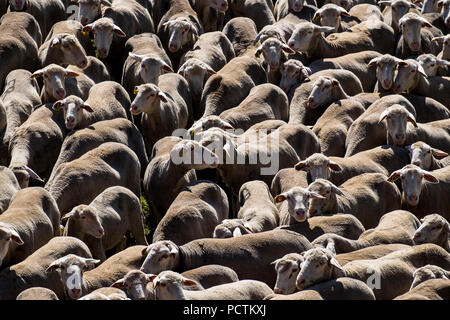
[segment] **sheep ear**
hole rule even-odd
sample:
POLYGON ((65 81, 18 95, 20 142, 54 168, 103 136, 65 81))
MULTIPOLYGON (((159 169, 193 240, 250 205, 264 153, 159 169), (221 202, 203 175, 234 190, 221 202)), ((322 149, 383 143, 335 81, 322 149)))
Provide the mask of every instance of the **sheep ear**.
POLYGON ((90 24, 89 24, 83 27, 82 30, 83 33, 89 33, 93 28, 94 24, 92 23, 90 24))
POLYGON ((334 79, 332 79, 331 83, 332 81, 332 86, 336 87, 340 85, 338 84, 340 84, 338 80, 334 79))
POLYGON ((144 250, 143 248, 141 252, 142 256, 147 256, 148 254, 148 246, 144 248, 144 250))
POLYGON ((112 5, 110 1, 106 0, 101 0, 101 4, 105 5, 106 6, 111 7, 112 5))
POLYGON ((131 58, 136 60, 140 62, 143 60, 144 56, 135 54, 131 52, 129 52, 129 57, 131 57, 131 58))
POLYGON ((448 153, 445 152, 438 149, 433 148, 432 151, 433 156, 437 158, 444 157, 448 156, 448 153))
POLYGON ((432 38, 432 41, 439 42, 443 41, 444 40, 444 36, 438 36, 440 37, 436 37, 432 38))
POLYGON ((278 195, 274 198, 274 202, 277 203, 279 203, 284 201, 288 198, 287 197, 286 193, 281 193, 283 194, 278 195))
POLYGON ((58 111, 60 110, 62 102, 64 101, 62 100, 58 100, 60 101, 55 102, 52 107, 53 110, 58 111))
POLYGON ((280 258, 281 259, 276 259, 276 260, 270 263, 270 265, 274 265, 274 266, 282 259, 280 258))
POLYGON ((86 110, 86 111, 90 113, 94 112, 94 111, 89 104, 85 103, 82 105, 82 108, 86 110))
POLYGON ((209 65, 205 63, 206 68, 206 72, 210 74, 216 74, 216 71, 212 69, 213 68, 209 65))
POLYGON ((184 73, 185 69, 184 65, 182 66, 181 66, 177 73, 180 75, 184 76, 184 73))
POLYGON ((165 62, 161 60, 160 60, 162 64, 161 69, 167 72, 174 73, 174 70, 165 62))
POLYGON ((326 32, 333 31, 334 29, 334 27, 324 26, 320 26, 322 27, 316 27, 316 31, 317 30, 322 33, 322 32, 326 32))
POLYGON ((340 196, 345 197, 345 194, 335 185, 331 183, 329 184, 331 184, 331 188, 334 193, 340 196))
POLYGON ((42 77, 44 72, 43 71, 42 69, 36 71, 29 77, 32 78, 37 78, 42 77))
POLYGON ((450 62, 442 59, 437 59, 436 61, 438 65, 443 66, 450 66, 450 62))
POLYGON ((417 128, 418 126, 414 117, 412 114, 408 112, 407 120, 409 121, 417 128))
POLYGON ((262 52, 262 45, 258 47, 255 53, 255 57, 259 57, 262 52))
POLYGON ((49 46, 54 47, 60 44, 61 42, 59 38, 57 37, 56 37, 51 41, 51 45, 49 46))
POLYGON ((296 52, 288 46, 286 44, 282 44, 282 46, 281 47, 284 52, 291 54, 295 54, 296 52))
POLYGON ((113 30, 114 34, 115 34, 120 37, 126 37, 126 35, 118 26, 114 25, 113 30))
POLYGON ((184 278, 183 279, 183 285, 186 286, 195 286, 199 284, 195 281, 190 279, 184 278))
POLYGON ((378 4, 383 4, 387 6, 391 6, 392 2, 391 4, 391 1, 379 1, 378 4))
POLYGON ((63 216, 62 218, 61 216, 61 220, 63 221, 67 220, 72 217, 76 217, 78 214, 77 212, 72 210, 73 211, 71 211, 63 216))
POLYGON ((421 65, 418 65, 418 69, 417 70, 420 74, 426 78, 428 77, 425 71, 421 65))
POLYGON ((390 110, 388 109, 387 109, 383 111, 380 115, 378 123, 381 123, 389 114, 390 110))
POLYGON ((46 270, 47 273, 50 273, 55 271, 59 268, 61 267, 61 263, 59 258, 58 260, 56 260, 50 264, 48 268, 46 270))
POLYGON ((101 262, 101 260, 86 258, 88 259, 84 259, 84 262, 86 266, 85 268, 87 269, 91 269, 95 267, 96 264, 101 262))
POLYGON ((312 22, 316 22, 320 19, 321 13, 321 12, 319 9, 314 15, 312 19, 312 22))
POLYGON ((196 29, 193 25, 191 25, 192 36, 192 40, 194 43, 198 40, 199 34, 198 36, 198 31, 196 29))
POLYGON ((232 145, 228 142, 224 145, 223 149, 225 152, 228 158, 231 158, 232 156, 232 149, 233 149, 232 145))
POLYGON ((368 64, 368 66, 373 66, 378 64, 379 60, 379 58, 375 58, 371 60, 368 64))
POLYGON ((69 77, 73 78, 79 76, 79 73, 69 70, 66 71, 66 76, 69 77))
POLYGON ((24 243, 20 236, 15 230, 11 229, 10 228, 11 238, 15 243, 19 245, 23 245, 24 243))
POLYGON ((345 8, 340 7, 340 10, 341 16, 345 16, 350 17, 350 15, 347 10, 343 9, 345 8))
POLYGON ((302 170, 307 171, 309 169, 309 165, 308 167, 306 160, 298 162, 295 166, 294 165, 295 170, 299 171, 302 170))
POLYGON ((255 45, 260 39, 262 35, 261 31, 260 33, 258 33, 254 40, 255 45))
MULTIPOLYGON (((344 275, 344 270, 335 257, 332 257, 330 261, 330 263, 334 268, 333 273, 335 273, 342 276, 343 273, 344 275)), ((336 278, 339 277, 338 275, 336 278)))
POLYGON ((337 163, 333 161, 330 161, 328 165, 329 168, 334 171, 342 171, 342 167, 337 163))
POLYGON ((162 102, 166 102, 168 101, 166 95, 161 91, 159 91, 158 94, 158 96, 162 102))
POLYGON ((125 282, 123 278, 121 279, 120 279, 113 283, 110 287, 123 288, 125 282))
POLYGON ((310 191, 309 194, 310 198, 315 199, 321 199, 323 200, 327 198, 315 192, 310 191))
POLYGON ((233 237, 238 237, 242 236, 242 233, 239 227, 238 227, 234 229, 233 233, 233 237))
POLYGON ((392 182, 396 181, 400 176, 401 170, 396 170, 398 171, 395 171, 391 174, 387 180, 387 181, 392 182))
POLYGON ((41 182, 44 182, 44 180, 35 172, 30 168, 27 166, 25 166, 25 170, 30 176, 32 178, 41 182))
POLYGON ((424 176, 423 176, 425 180, 431 183, 435 184, 439 183, 439 180, 433 175, 429 173, 424 171, 424 176))
POLYGON ((446 227, 447 232, 450 233, 450 223, 447 222, 446 227))

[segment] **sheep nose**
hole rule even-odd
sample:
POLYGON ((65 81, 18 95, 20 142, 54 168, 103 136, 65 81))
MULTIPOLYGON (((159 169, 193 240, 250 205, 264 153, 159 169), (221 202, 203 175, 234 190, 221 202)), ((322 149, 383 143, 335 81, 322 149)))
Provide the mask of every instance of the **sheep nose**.
POLYGON ((55 91, 57 92, 55 92, 58 99, 63 99, 65 96, 65 90, 62 88, 60 88, 55 91))
POLYGON ((174 43, 170 43, 169 46, 169 50, 172 52, 176 52, 178 50, 178 46, 174 43))
POLYGON ((299 289, 304 287, 304 286, 306 283, 306 279, 303 277, 298 277, 297 282, 296 281, 297 286, 299 289))
POLYGON ((102 48, 98 49, 98 55, 103 58, 106 57, 107 53, 106 49, 105 48, 102 48))
POLYGON ((83 69, 84 68, 86 67, 88 63, 87 59, 84 59, 80 62, 79 67, 83 69))
POLYGON ((391 85, 391 81, 387 79, 386 78, 383 82, 385 86, 385 87, 389 87, 391 85))
POLYGON ((408 198, 410 201, 415 203, 417 200, 417 196, 415 195, 410 195, 408 198))
POLYGON ((413 161, 412 164, 413 164, 420 167, 420 161, 413 161))
POLYGON ((416 232, 414 235, 413 239, 417 239, 421 237, 421 233, 420 232, 416 232))
POLYGON ((133 113, 134 113, 138 112, 138 108, 137 105, 133 104, 131 104, 130 108, 130 112, 133 113))
POLYGON ((274 293, 277 294, 282 294, 282 290, 278 288, 274 288, 274 293))
POLYGON ((75 289, 71 289, 72 295, 75 297, 79 297, 81 294, 81 289, 79 289, 73 288, 75 289))
POLYGON ((80 22, 83 26, 87 24, 88 20, 86 17, 81 17, 80 22))
POLYGON ((292 49, 294 49, 295 43, 295 41, 291 40, 288 42, 288 46, 292 49))

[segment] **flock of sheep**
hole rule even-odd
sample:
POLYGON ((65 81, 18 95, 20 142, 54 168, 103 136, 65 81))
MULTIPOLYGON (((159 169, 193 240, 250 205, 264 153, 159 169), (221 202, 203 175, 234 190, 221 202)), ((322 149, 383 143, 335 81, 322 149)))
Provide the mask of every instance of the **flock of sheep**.
POLYGON ((0 299, 99 300, 229 300, 450 299, 450 285, 450 117, 450 0, 131 0, 0 0, 0 295, 0 299))

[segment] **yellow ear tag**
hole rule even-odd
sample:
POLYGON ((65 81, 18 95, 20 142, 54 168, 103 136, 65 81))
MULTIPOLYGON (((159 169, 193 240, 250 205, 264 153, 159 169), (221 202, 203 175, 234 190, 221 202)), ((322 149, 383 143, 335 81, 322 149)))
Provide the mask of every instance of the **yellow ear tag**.
POLYGON ((138 94, 138 90, 136 87, 133 92, 134 92, 135 96, 136 95, 138 94))
POLYGON ((89 31, 82 31, 82 33, 84 36, 89 35, 89 31))

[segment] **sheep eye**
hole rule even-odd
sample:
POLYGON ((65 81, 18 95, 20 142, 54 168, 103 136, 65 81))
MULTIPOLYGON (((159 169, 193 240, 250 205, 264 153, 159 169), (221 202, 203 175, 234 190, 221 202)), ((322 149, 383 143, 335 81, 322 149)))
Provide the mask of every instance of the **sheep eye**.
POLYGON ((65 270, 65 266, 61 266, 60 268, 61 270, 65 270))
POLYGON ((294 269, 292 269, 292 273, 294 273, 298 271, 298 269, 296 268, 294 269))
POLYGON ((435 65, 436 64, 431 64, 430 67, 434 67, 435 65))
POLYGON ((81 219, 86 219, 86 217, 84 216, 82 216, 81 219))

